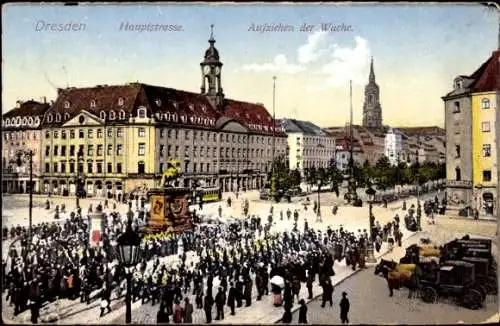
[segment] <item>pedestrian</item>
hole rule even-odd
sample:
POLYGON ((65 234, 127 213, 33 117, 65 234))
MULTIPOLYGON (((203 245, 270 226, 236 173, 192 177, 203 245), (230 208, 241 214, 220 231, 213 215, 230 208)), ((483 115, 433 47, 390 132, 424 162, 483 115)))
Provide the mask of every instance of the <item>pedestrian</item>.
POLYGON ((212 319, 212 308, 214 301, 214 300, 210 292, 211 291, 207 291, 207 294, 204 299, 204 303, 203 308, 205 312, 206 319, 206 323, 211 323, 212 319))
POLYGON ((185 304, 183 310, 183 322, 186 323, 193 323, 192 316, 194 310, 193 306, 190 302, 188 297, 186 297, 185 299, 184 297, 185 304))
POLYGON ((181 306, 180 305, 180 301, 178 300, 176 300, 173 309, 173 319, 174 323, 182 323, 183 315, 183 311, 181 306))
POLYGON ((249 277, 248 276, 245 285, 244 294, 246 302, 246 306, 245 304, 246 307, 252 306, 251 305, 252 289, 253 283, 252 279, 249 277))
POLYGON ((347 324, 349 323, 348 314, 350 308, 350 304, 348 299, 347 298, 347 293, 345 292, 342 293, 342 298, 340 302, 340 308, 341 312, 340 313, 340 317, 342 324, 347 324))
POLYGON ((169 323, 169 318, 168 314, 165 310, 165 304, 162 302, 160 305, 160 309, 158 310, 157 317, 157 324, 169 323))
POLYGON ((230 307, 231 311, 231 315, 235 315, 235 303, 237 295, 237 292, 234 286, 234 282, 230 282, 230 287, 228 295, 227 304, 230 307))
POLYGON ((109 314, 110 311, 111 313, 110 300, 111 294, 111 290, 104 284, 101 294, 101 299, 100 310, 101 308, 100 316, 101 318, 104 314, 104 312, 107 308, 109 314))
POLYGON ((282 317, 281 321, 284 323, 288 323, 288 324, 292 322, 293 316, 292 317, 291 307, 285 305, 284 310, 285 308, 285 311, 282 317))
POLYGON ((306 285, 308 292, 308 299, 312 299, 313 297, 313 291, 314 273, 313 274, 312 270, 308 270, 307 273, 307 280, 306 285))
POLYGON ((308 309, 304 299, 301 299, 299 303, 300 303, 299 314, 299 319, 298 321, 299 325, 301 323, 307 324, 307 311, 308 309))
POLYGON ((322 303, 321 307, 324 308, 327 301, 328 302, 329 302, 332 307, 333 305, 333 301, 332 297, 333 293, 333 286, 332 286, 330 278, 328 278, 326 282, 322 285, 323 288, 322 303))
POLYGON ((226 302, 226 297, 225 292, 224 292, 222 287, 219 287, 218 292, 215 298, 216 307, 217 313, 215 320, 223 320, 224 318, 224 306, 226 302))

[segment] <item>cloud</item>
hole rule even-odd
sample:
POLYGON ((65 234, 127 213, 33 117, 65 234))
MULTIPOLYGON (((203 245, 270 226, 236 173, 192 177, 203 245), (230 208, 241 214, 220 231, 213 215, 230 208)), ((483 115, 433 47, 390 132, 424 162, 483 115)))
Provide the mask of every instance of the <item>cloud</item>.
POLYGON ((306 68, 302 66, 290 63, 288 63, 288 60, 284 54, 277 54, 272 63, 268 63, 260 64, 254 63, 242 66, 242 70, 249 71, 264 71, 279 72, 289 74, 295 74, 304 70, 306 68))
POLYGON ((325 64, 321 67, 321 74, 327 77, 322 85, 309 88, 311 90, 324 90, 333 87, 347 85, 350 79, 355 84, 363 84, 368 78, 367 70, 370 62, 371 51, 367 40, 359 36, 355 37, 355 47, 342 47, 336 44, 331 47, 331 50, 329 62, 325 64))
POLYGON ((320 49, 326 39, 327 32, 318 31, 310 35, 306 44, 303 45, 298 48, 298 61, 302 64, 308 64, 316 61, 326 53, 327 53, 327 49, 320 49))

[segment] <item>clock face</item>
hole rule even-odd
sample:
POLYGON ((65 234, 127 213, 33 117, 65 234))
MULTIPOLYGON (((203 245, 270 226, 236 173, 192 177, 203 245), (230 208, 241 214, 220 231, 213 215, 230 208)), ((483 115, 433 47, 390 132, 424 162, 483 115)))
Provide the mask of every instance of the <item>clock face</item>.
POLYGON ((215 70, 215 74, 217 74, 217 76, 220 72, 220 67, 216 67, 215 70))
POLYGON ((210 67, 209 66, 205 66, 203 70, 205 74, 208 74, 210 71, 210 67))

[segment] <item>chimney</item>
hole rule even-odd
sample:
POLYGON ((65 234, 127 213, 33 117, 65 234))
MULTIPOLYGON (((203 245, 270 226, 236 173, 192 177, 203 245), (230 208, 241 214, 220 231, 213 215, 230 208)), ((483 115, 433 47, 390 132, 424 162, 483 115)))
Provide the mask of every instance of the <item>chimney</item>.
POLYGON ((44 96, 40 99, 42 99, 42 103, 45 104, 47 103, 46 96, 44 96))
POLYGON ((16 103, 16 108, 20 108, 20 107, 23 103, 23 101, 19 100, 17 100, 16 103))

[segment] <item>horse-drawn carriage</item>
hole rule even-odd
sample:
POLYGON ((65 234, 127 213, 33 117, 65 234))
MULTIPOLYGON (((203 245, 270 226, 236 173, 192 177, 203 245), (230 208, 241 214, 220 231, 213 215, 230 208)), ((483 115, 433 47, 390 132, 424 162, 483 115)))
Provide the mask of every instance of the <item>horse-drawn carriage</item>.
POLYGON ((436 276, 433 280, 425 279, 420 280, 421 288, 421 297, 424 302, 431 303, 436 302, 439 296, 452 296, 457 298, 459 303, 470 309, 478 309, 482 306, 487 294, 486 290, 482 285, 477 282, 475 275, 475 265, 464 261, 448 261, 441 265, 437 272, 436 276))

